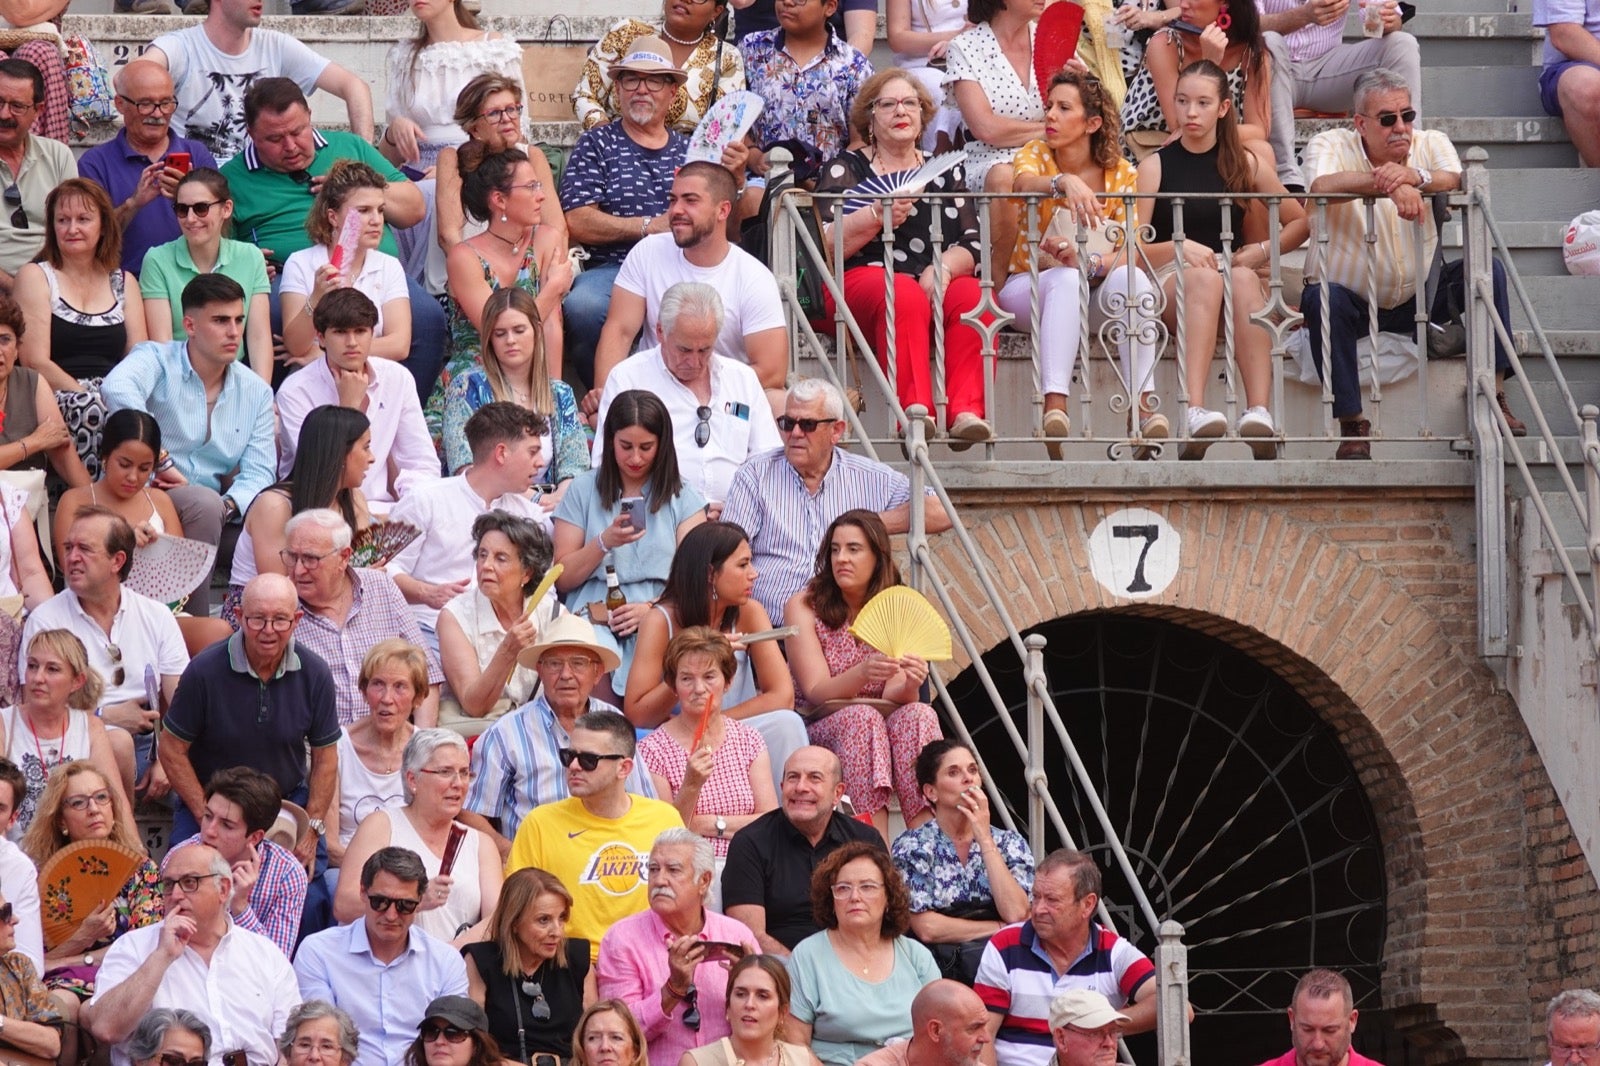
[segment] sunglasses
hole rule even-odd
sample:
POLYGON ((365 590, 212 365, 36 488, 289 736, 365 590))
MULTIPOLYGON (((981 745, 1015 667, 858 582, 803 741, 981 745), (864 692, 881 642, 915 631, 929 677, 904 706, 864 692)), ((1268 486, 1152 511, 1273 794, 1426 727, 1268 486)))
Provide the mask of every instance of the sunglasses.
POLYGON ((126 673, 123 664, 123 653, 118 645, 107 643, 106 648, 106 653, 113 666, 110 677, 111 685, 116 686, 122 686, 126 679, 126 673))
POLYGON ((26 213, 22 206, 22 194, 16 182, 12 182, 0 195, 5 203, 14 207, 10 217, 10 225, 17 229, 29 229, 29 221, 26 213))
POLYGON ((435 1025, 425 1024, 420 1029, 421 1037, 425 1043, 431 1043, 443 1038, 450 1043, 455 1044, 461 1043, 468 1039, 470 1031, 451 1025, 435 1025))
POLYGON ((369 907, 374 913, 382 913, 392 905, 399 915, 410 915, 416 911, 420 903, 420 899, 406 899, 390 897, 379 894, 369 894, 367 898, 369 907))
POLYGON ((698 1007, 698 989, 691 984, 682 999, 685 1007, 685 1011, 682 1020, 685 1027, 694 1032, 698 1032, 701 1025, 701 1017, 698 1007))
POLYGON ((207 218, 212 207, 223 201, 219 200, 201 201, 190 203, 174 203, 174 210, 178 218, 185 217, 192 212, 197 218, 207 218))
POLYGON ((1402 120, 1408 125, 1412 125, 1418 113, 1415 109, 1406 109, 1399 112, 1383 112, 1377 115, 1368 117, 1374 119, 1384 128, 1392 128, 1398 121, 1402 120))
POLYGON ((202 1057, 192 1059, 186 1058, 179 1053, 174 1051, 162 1052, 158 1059, 163 1066, 205 1066, 208 1060, 202 1057))
POLYGON ((626 757, 620 754, 605 754, 581 751, 569 748, 560 748, 558 752, 558 759, 561 766, 568 767, 575 759, 582 770, 587 771, 594 771, 602 760, 619 760, 626 757))
POLYGON ((525 979, 521 984, 521 992, 532 1000, 529 1009, 529 1015, 533 1021, 549 1021, 551 1017, 551 1008, 544 995, 541 983, 525 979))
POLYGON ((838 419, 794 418, 784 414, 775 420, 780 432, 787 433, 798 427, 807 435, 813 433, 820 427, 834 424, 838 419))
POLYGON ((713 412, 711 407, 702 405, 697 408, 696 415, 698 420, 694 432, 694 441, 697 447, 704 448, 709 443, 710 435, 709 421, 713 412))

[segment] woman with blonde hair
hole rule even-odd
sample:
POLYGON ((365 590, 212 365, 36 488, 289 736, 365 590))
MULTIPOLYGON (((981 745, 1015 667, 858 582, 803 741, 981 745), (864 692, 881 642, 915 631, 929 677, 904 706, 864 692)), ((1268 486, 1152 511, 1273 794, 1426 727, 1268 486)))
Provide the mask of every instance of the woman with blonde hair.
MULTIPOLYGON (((116 747, 101 719, 90 712, 98 706, 104 687, 103 679, 88 663, 86 649, 78 637, 64 628, 38 631, 27 646, 23 681, 16 706, 0 708, 0 752, 23 772, 26 783, 25 795, 18 797, 10 839, 19 841, 31 824, 52 769, 72 760, 87 760, 106 778, 127 809, 126 797, 132 794, 133 748, 128 734, 118 729, 122 742, 116 747)), ((128 830, 135 832, 129 812, 128 830)))
POLYGON ((470 997, 486 1009, 490 1032, 509 1057, 514 1053, 518 1062, 531 1063, 540 1056, 564 1057, 571 1047, 574 1032, 585 1006, 597 999, 595 971, 590 966, 589 941, 564 935, 572 904, 572 894, 556 876, 536 867, 526 867, 507 877, 485 941, 464 946, 470 997))
POLYGON ((625 1003, 615 998, 597 1001, 585 1009, 575 1028, 571 1048, 571 1066, 648 1066, 647 1046, 641 1027, 625 1003))
POLYGON ((323 180, 306 220, 306 231, 313 244, 289 256, 284 265, 280 290, 284 343, 290 364, 305 365, 321 355, 311 314, 322 297, 336 288, 351 286, 368 296, 379 310, 370 356, 406 362, 410 353, 412 315, 404 271, 398 259, 378 249, 384 234, 385 177, 363 162, 346 160, 336 163, 323 180), (361 216, 358 245, 347 261, 334 266, 332 256, 351 212, 361 216))

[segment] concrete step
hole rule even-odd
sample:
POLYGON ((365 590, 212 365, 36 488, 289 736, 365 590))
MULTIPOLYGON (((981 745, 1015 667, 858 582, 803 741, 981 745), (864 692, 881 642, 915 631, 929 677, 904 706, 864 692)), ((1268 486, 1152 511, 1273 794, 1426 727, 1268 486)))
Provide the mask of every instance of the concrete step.
MULTIPOLYGON (((1537 66, 1542 31, 1535 29, 1528 14, 1509 14, 1502 10, 1497 12, 1452 11, 1448 12, 1422 11, 1405 26, 1419 41, 1424 69, 1439 66, 1505 65, 1511 67, 1537 66)), ((1486 6, 1493 6, 1495 0, 1484 0, 1486 6)))
POLYGON ((1542 114, 1537 81, 1537 69, 1526 65, 1434 66, 1425 63, 1423 74, 1423 97, 1428 115, 1434 119, 1446 116, 1500 116, 1520 118, 1542 114))

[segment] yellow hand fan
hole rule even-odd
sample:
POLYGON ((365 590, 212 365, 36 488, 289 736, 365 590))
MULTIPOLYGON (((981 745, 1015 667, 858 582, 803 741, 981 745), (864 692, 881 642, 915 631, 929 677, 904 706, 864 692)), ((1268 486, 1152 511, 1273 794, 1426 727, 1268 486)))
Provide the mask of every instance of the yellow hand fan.
POLYGON ((929 662, 946 661, 954 658, 949 627, 926 598, 909 586, 897 585, 883 590, 864 605, 849 630, 853 635, 890 658, 912 655, 929 662))
POLYGON ((531 615, 542 600, 564 571, 564 564, 556 563, 550 567, 533 592, 527 599, 525 605, 525 615, 531 615))
POLYGON ((88 915, 116 897, 146 857, 143 853, 108 840, 85 840, 63 846, 43 864, 38 876, 43 936, 46 947, 50 949, 65 941, 88 915))

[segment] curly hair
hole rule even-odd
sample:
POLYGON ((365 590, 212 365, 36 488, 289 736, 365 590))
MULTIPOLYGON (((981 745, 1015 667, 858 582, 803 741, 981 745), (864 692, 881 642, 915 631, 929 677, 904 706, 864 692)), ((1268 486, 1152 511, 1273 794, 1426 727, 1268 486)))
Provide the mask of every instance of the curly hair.
POLYGON ((1121 119, 1115 103, 1104 89, 1099 79, 1086 71, 1068 67, 1057 72, 1050 80, 1047 93, 1047 100, 1058 86, 1068 86, 1076 90, 1086 118, 1100 118, 1101 126, 1090 134, 1090 153, 1094 163, 1103 170, 1113 169, 1121 155, 1121 119))
POLYGON ((810 892, 814 920, 820 929, 836 929, 838 925, 832 890, 842 866, 858 859, 868 859, 876 865, 883 880, 885 899, 880 935, 887 940, 904 935, 910 927, 910 900, 908 887, 889 855, 881 846, 863 841, 851 841, 833 852, 814 870, 811 881, 810 892))
POLYGON ((388 180, 368 164, 354 160, 340 160, 328 172, 315 198, 306 220, 305 230, 313 243, 327 245, 335 239, 334 225, 329 216, 341 210, 351 193, 364 189, 386 190, 388 180))

